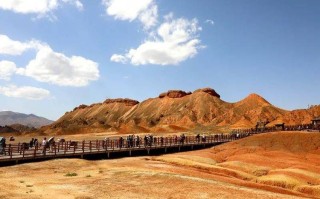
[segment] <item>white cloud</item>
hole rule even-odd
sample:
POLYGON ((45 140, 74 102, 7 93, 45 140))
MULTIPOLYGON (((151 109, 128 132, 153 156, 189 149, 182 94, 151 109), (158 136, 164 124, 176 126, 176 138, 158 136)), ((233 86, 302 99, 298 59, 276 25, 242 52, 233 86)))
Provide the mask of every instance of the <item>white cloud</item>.
POLYGON ((98 64, 88 59, 84 58, 80 56, 74 56, 68 57, 61 53, 55 52, 48 46, 43 46, 38 52, 35 59, 31 60, 27 66, 20 73, 20 74, 31 77, 41 82, 46 82, 62 86, 70 86, 79 87, 88 85, 89 81, 98 80, 99 76, 98 64))
POLYGON ((144 28, 147 29, 151 28, 152 26, 156 25, 157 21, 158 13, 157 14, 158 8, 157 10, 157 5, 153 5, 151 6, 139 15, 139 20, 144 24, 144 28))
POLYGON ((76 0, 62 0, 63 2, 68 3, 75 6, 78 10, 82 11, 84 7, 82 3, 80 2, 82 1, 76 0))
POLYGON ((12 85, 10 86, 4 87, 0 86, 0 94, 2 94, 8 97, 23 98, 33 100, 41 100, 49 97, 50 96, 50 92, 47 90, 41 88, 25 86, 21 87, 17 87, 17 86, 12 85))
POLYGON ((171 15, 165 17, 165 22, 158 28, 154 39, 150 40, 147 40, 135 49, 130 49, 128 53, 124 55, 120 55, 116 54, 112 55, 111 61, 124 63, 130 60, 131 63, 135 65, 153 64, 164 65, 175 65, 187 59, 192 57, 197 54, 199 48, 202 48, 199 41, 197 33, 202 29, 198 25, 197 19, 189 20, 183 18, 173 19, 171 15))
POLYGON ((38 49, 41 45, 39 41, 33 40, 26 42, 22 42, 13 40, 8 37, 8 36, 0 34, 0 54, 11 55, 20 55, 24 52, 29 49, 38 49))
POLYGON ((58 7, 58 0, 1 0, 0 3, 0 8, 6 10, 10 10, 14 12, 19 13, 25 14, 34 13, 43 14, 48 12, 58 7))
POLYGON ((122 55, 115 54, 111 56, 110 61, 124 63, 126 63, 127 59, 126 57, 122 55))
POLYGON ((17 68, 14 62, 1 61, 0 75, 0 79, 9 80, 12 74, 16 73, 17 74, 31 77, 41 82, 46 82, 63 86, 72 86, 77 87, 86 86, 91 81, 97 80, 99 77, 99 73, 98 64, 91 60, 78 56, 74 56, 68 57, 64 54, 53 51, 49 45, 39 42, 41 41, 34 40, 27 42, 14 41, 5 35, 0 35, 0 54, 19 55, 29 49, 33 49, 37 51, 36 57, 28 63, 28 65, 24 68, 17 68))
POLYGON ((214 25, 214 21, 209 19, 208 19, 204 22, 212 25, 214 25))
POLYGON ((153 26, 157 23, 157 16, 158 18, 157 10, 157 6, 153 0, 102 0, 102 2, 106 9, 106 13, 111 16, 115 16, 115 19, 132 21, 136 19, 139 19, 144 25, 145 29, 147 29, 153 26))
POLYGON ((16 73, 17 69, 16 64, 12 62, 8 61, 0 61, 0 79, 7 80, 7 81, 10 80, 11 76, 16 73))
POLYGON ((41 16, 51 12, 59 7, 63 3, 67 3, 71 4, 75 6, 80 10, 84 9, 82 3, 78 0, 1 0, 0 3, 0 9, 14 11, 12 12, 23 14, 37 14, 41 16))

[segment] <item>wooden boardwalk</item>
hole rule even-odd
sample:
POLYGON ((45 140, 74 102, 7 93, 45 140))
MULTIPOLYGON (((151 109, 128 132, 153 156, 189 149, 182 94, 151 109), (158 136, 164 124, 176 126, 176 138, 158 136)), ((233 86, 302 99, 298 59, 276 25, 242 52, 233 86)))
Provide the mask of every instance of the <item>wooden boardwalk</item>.
POLYGON ((30 148, 25 147, 24 144, 8 144, 5 149, 5 154, 0 155, 0 165, 15 164, 19 163, 36 161, 49 159, 74 157, 79 158, 90 158, 99 156, 101 158, 123 157, 130 156, 159 154, 171 152, 178 152, 184 150, 193 150, 201 148, 208 147, 228 142, 248 136, 248 134, 241 133, 232 135, 222 134, 208 135, 204 138, 198 138, 194 136, 187 136, 182 140, 178 137, 156 137, 149 141, 142 139, 138 142, 134 139, 132 142, 125 140, 121 141, 117 139, 109 140, 110 139, 105 140, 73 141, 59 142, 47 148, 43 148, 41 145, 30 148))

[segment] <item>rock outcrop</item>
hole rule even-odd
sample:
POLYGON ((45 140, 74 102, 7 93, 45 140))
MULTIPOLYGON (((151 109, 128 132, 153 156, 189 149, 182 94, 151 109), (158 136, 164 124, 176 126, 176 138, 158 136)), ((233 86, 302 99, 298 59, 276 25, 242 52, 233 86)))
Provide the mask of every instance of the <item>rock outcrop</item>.
POLYGON ((159 96, 159 98, 169 97, 170 98, 181 98, 188 95, 192 94, 191 92, 187 92, 180 90, 170 90, 167 92, 161 93, 159 96))
POLYGON ((220 96, 214 89, 210 88, 205 88, 201 89, 198 89, 194 91, 194 93, 199 92, 204 92, 209 94, 210 95, 220 98, 220 96))
POLYGON ((118 103, 122 103, 128 106, 133 106, 139 103, 139 101, 134 100, 126 98, 125 99, 121 98, 116 98, 118 99, 108 99, 103 102, 105 104, 118 103))

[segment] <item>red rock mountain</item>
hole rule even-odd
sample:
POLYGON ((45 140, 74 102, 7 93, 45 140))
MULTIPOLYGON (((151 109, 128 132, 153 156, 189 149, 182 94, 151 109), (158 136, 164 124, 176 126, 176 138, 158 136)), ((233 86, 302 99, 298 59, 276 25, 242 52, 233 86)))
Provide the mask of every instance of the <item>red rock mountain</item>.
POLYGON ((101 103, 93 104, 89 106, 85 105, 81 105, 70 112, 65 113, 61 118, 52 124, 41 129, 43 132, 59 134, 92 132, 113 131, 118 131, 119 133, 146 132, 167 132, 178 131, 219 130, 235 128, 253 128, 258 121, 267 120, 272 124, 283 122, 290 125, 306 123, 310 123, 311 119, 320 115, 320 106, 315 106, 309 109, 289 111, 278 108, 274 106, 257 94, 251 94, 241 101, 234 103, 229 103, 220 99, 220 95, 210 88, 205 88, 190 92, 186 92, 179 90, 171 90, 161 94, 155 98, 151 98, 141 102, 129 99, 108 99, 101 103))

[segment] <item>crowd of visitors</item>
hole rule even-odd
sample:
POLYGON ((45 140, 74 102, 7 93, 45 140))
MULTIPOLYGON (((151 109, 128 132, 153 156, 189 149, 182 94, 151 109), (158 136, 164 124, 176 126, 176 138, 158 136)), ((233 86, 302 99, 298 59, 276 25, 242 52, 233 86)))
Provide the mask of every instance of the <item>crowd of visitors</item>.
MULTIPOLYGON (((98 148, 96 143, 102 143, 103 148, 113 147, 114 148, 121 148, 148 147, 169 145, 174 144, 197 143, 205 143, 209 140, 217 141, 234 140, 249 136, 253 134, 260 133, 268 132, 274 130, 273 128, 265 128, 263 132, 259 131, 255 129, 248 129, 234 130, 230 133, 226 134, 221 133, 208 136, 208 137, 204 134, 197 134, 194 136, 187 136, 183 133, 179 135, 167 136, 166 137, 160 136, 155 136, 151 134, 143 135, 137 135, 133 134, 125 136, 121 136, 117 138, 112 137, 108 137, 101 141, 97 140, 97 142, 93 141, 95 148, 98 148)), ((58 142, 58 149, 67 146, 68 150, 72 147, 75 151, 77 149, 79 141, 70 141, 66 142, 64 138, 57 139, 57 142, 55 142, 54 137, 47 139, 45 136, 41 142, 36 138, 32 138, 29 142, 18 143, 18 151, 24 151, 30 149, 40 150, 45 155, 47 151, 51 152, 56 150, 55 146, 58 142)), ((314 130, 315 126, 312 129, 310 125, 298 125, 296 126, 287 126, 282 130, 293 131, 310 130, 314 130)), ((8 148, 4 137, 0 137, 0 155, 6 155, 6 152, 8 152, 8 148)), ((9 142, 14 141, 14 137, 10 137, 9 142)), ((81 147, 84 148, 84 140, 81 147)), ((92 146, 90 140, 90 151, 92 146)))

